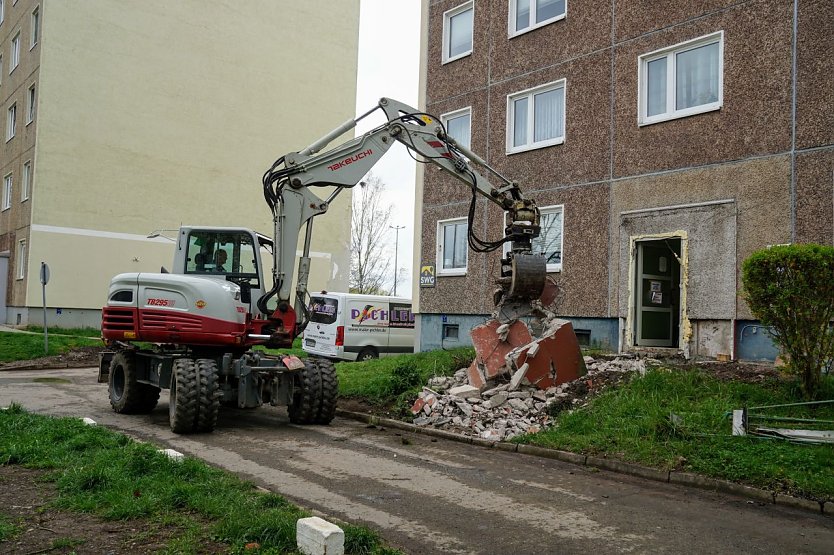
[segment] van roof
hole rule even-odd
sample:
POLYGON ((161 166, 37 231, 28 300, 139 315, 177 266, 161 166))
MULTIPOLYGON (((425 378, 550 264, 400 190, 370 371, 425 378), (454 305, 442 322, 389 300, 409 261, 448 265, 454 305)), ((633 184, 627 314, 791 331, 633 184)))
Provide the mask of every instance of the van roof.
POLYGON ((345 299, 352 299, 374 301, 391 301, 408 303, 412 302, 411 298, 406 297, 378 295, 359 294, 339 292, 327 292, 310 293, 311 297, 319 297, 345 299))

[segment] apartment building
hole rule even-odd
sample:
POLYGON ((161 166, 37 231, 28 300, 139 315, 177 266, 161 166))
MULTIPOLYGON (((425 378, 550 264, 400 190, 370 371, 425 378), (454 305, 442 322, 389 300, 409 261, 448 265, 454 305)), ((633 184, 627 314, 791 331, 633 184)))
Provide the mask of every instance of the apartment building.
MULTIPOLYGON (((300 4, 286 1, 225 2, 197 0, 127 2, 116 0, 0 0, 0 123, 4 140, 0 149, 0 176, 3 180, 0 216, 0 323, 20 325, 42 322, 39 268, 44 261, 52 271, 46 293, 49 324, 97 326, 111 276, 122 272, 155 271, 172 264, 176 231, 181 224, 249 227, 271 235, 271 214, 263 200, 261 176, 278 156, 304 147, 355 111, 359 0, 342 2, 337 13, 323 0, 300 4)), ((346 291, 349 259, 344 237, 349 235, 350 194, 335 201, 327 216, 317 219, 310 287, 346 291)))
MULTIPOLYGON (((777 354, 765 330, 754 319, 741 295, 740 265, 752 251, 777 243, 834 242, 834 3, 820 0, 765 0, 689 2, 534 0, 429 0, 426 44, 426 110, 441 117, 451 135, 467 144, 504 175, 515 181, 542 209, 542 234, 533 247, 546 256, 548 273, 559 285, 558 311, 572 322, 582 342, 622 351, 643 348, 671 348, 693 357, 773 358, 777 354)), ((478 199, 473 219, 467 217, 471 192, 429 167, 417 195, 422 228, 419 265, 435 267, 436 278, 418 289, 422 350, 466 344, 469 329, 488 316, 501 253, 477 254, 467 251, 466 232, 490 239, 501 237, 505 214, 489 203, 478 199)))

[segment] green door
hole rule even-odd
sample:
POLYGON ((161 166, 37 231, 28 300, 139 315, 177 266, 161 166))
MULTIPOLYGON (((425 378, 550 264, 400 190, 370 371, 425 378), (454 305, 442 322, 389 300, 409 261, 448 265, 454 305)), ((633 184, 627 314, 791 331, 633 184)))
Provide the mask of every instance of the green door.
POLYGON ((637 327, 635 345, 640 346, 648 346, 671 347, 676 346, 678 326, 678 295, 679 265, 677 256, 680 250, 680 239, 674 240, 637 242, 637 291, 636 313, 637 327))

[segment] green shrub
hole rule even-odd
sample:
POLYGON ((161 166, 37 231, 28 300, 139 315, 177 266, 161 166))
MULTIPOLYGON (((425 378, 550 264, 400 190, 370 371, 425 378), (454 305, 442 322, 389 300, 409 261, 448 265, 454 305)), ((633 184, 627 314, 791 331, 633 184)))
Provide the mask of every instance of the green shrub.
POLYGON ((834 357, 834 331, 830 325, 834 315, 834 247, 811 244, 796 245, 777 246, 755 252, 744 262, 742 276, 746 299, 753 313, 765 325, 770 326, 777 343, 790 358, 789 365, 790 370, 800 376, 803 394, 807 398, 814 398, 818 392, 823 368, 830 370, 834 357))

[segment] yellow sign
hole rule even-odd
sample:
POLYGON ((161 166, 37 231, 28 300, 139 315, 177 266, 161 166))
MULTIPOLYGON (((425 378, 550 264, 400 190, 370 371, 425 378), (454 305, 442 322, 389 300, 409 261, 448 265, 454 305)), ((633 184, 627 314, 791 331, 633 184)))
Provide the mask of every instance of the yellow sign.
POLYGON ((420 118, 423 121, 427 124, 431 124, 433 123, 433 119, 426 115, 421 115, 420 118))

